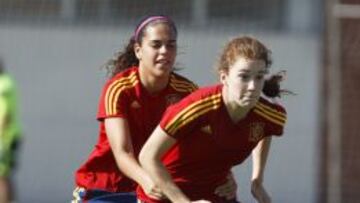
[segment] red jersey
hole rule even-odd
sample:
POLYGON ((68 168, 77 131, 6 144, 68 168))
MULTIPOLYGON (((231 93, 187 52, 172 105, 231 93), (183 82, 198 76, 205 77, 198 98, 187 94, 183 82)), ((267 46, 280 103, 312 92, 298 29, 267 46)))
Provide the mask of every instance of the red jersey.
MULTIPOLYGON (((223 184, 227 181, 227 176, 232 166, 242 163, 251 153, 253 149, 262 138, 273 135, 282 135, 284 126, 286 119, 286 113, 284 108, 278 104, 272 103, 261 97, 254 108, 251 109, 245 118, 236 123, 232 121, 228 113, 222 98, 222 85, 218 85, 200 89, 169 108, 165 113, 160 123, 160 127, 170 136, 177 139, 177 143, 164 155, 162 162, 169 172, 177 186, 192 200, 204 199, 218 203, 226 201, 214 194, 215 188, 223 184)), ((142 200, 151 203, 157 203, 162 201, 150 200, 140 188, 138 188, 138 197, 142 200)))
POLYGON ((121 117, 128 121, 134 152, 137 157, 141 148, 147 139, 158 124, 167 106, 176 102, 197 88, 192 82, 174 73, 170 75, 169 83, 165 89, 155 95, 150 95, 142 85, 139 78, 138 67, 132 67, 116 75, 105 84, 100 99, 97 118, 100 123, 99 136, 98 142, 87 160, 76 172, 75 177, 77 185, 86 189, 98 189, 113 192, 124 192, 135 191, 136 184, 120 172, 115 161, 105 130, 104 119, 112 117, 121 117))

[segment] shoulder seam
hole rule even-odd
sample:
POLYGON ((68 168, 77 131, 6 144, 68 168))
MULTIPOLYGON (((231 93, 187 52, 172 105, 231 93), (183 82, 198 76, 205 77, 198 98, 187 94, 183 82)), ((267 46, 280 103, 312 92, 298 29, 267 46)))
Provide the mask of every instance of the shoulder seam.
POLYGON ((170 84, 175 90, 180 91, 186 92, 191 91, 193 91, 197 89, 197 87, 193 82, 189 81, 186 79, 180 80, 176 78, 176 75, 171 75, 170 80, 170 84))
POLYGON ((116 105, 118 101, 119 97, 120 94, 125 90, 133 87, 139 82, 136 76, 136 72, 133 72, 128 76, 120 78, 112 82, 107 89, 106 93, 105 94, 105 111, 107 115, 112 115, 117 113, 116 105))
POLYGON ((215 94, 217 95, 213 95, 206 97, 191 104, 181 111, 165 126, 165 130, 169 132, 170 134, 174 134, 182 127, 188 123, 199 117, 212 110, 218 109, 220 107, 221 103, 221 94, 215 94))
POLYGON ((285 124, 286 120, 286 114, 280 111, 265 104, 258 102, 254 108, 254 112, 272 122, 282 126, 285 124))

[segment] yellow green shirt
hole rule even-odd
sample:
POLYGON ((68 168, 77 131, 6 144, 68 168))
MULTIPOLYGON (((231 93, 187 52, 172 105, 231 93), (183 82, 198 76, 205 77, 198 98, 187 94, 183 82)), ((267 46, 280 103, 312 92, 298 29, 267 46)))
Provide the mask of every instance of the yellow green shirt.
POLYGON ((17 101, 15 84, 10 76, 6 74, 1 74, 0 77, 0 176, 5 175, 9 172, 10 168, 9 163, 12 158, 11 147, 14 142, 21 137, 21 131, 17 116, 17 101))

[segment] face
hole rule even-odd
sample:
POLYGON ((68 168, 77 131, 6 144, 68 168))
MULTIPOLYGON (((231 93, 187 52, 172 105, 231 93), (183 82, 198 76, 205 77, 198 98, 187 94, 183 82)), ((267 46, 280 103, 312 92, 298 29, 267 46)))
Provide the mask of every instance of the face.
POLYGON ((147 26, 145 29, 143 38, 141 44, 136 44, 134 49, 136 55, 139 60, 139 67, 143 69, 146 73, 157 77, 168 76, 172 70, 175 60, 177 48, 176 40, 176 36, 168 25, 163 23, 158 23, 156 24, 147 26))
POLYGON ((229 102, 234 103, 238 106, 245 108, 250 108, 254 107, 260 97, 261 92, 264 84, 264 78, 267 71, 265 63, 263 60, 250 60, 243 57, 239 57, 235 62, 229 69, 228 73, 222 72, 220 74, 220 79, 224 86, 224 90, 226 91, 227 99, 229 102))

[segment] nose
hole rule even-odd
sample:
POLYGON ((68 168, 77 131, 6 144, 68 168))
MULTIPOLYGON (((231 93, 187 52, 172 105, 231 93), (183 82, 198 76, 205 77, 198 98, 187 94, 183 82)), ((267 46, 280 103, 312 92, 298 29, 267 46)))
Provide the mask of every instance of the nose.
POLYGON ((254 80, 250 80, 248 84, 248 90, 256 90, 256 86, 257 84, 255 80, 253 79, 254 80))
POLYGON ((165 54, 168 50, 166 45, 162 45, 159 50, 159 52, 164 54, 164 52, 165 54))

